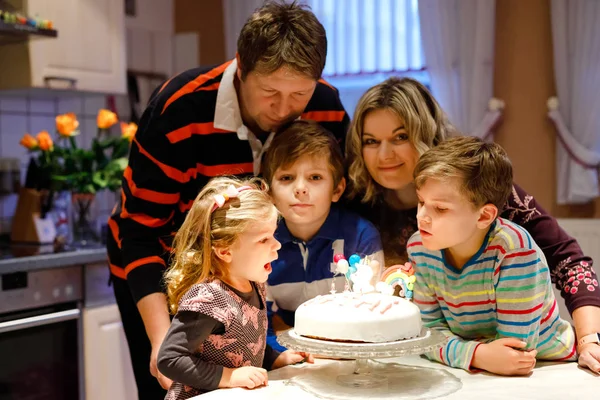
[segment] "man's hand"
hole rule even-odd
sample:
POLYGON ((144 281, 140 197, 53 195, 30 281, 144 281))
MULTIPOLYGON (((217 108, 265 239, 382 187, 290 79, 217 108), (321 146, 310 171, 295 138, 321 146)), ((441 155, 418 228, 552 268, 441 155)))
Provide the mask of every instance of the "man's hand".
POLYGON ((498 375, 511 376, 528 375, 535 368, 537 351, 533 350, 529 351, 519 350, 525 348, 526 343, 520 340, 513 338, 502 338, 486 344, 482 344, 478 346, 473 357, 472 367, 488 371, 498 375))
POLYGON ((273 363, 272 368, 277 369, 288 365, 295 364, 301 362, 305 360, 309 363, 314 363, 314 358, 311 354, 304 352, 299 352, 291 350, 286 350, 278 356, 276 360, 273 363))
POLYGON ((174 382, 162 374, 158 370, 157 365, 157 361, 158 353, 160 348, 160 344, 152 347, 151 357, 150 364, 150 374, 156 378, 163 389, 168 390, 174 382))
POLYGON ((600 345, 593 343, 589 343, 579 347, 578 351, 579 355, 578 358, 578 362, 580 366, 588 368, 595 373, 600 374, 600 345))
POLYGON ((224 368, 220 383, 219 384, 219 388, 223 388, 227 387, 231 388, 236 387, 242 387, 252 389, 263 385, 267 385, 268 379, 267 371, 264 369, 251 366, 242 367, 233 369, 228 368, 224 368))

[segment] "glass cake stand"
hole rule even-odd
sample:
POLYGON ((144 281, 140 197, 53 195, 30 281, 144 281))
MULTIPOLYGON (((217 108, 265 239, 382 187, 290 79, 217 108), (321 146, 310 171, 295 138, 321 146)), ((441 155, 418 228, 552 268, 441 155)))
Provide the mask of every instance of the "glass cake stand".
POLYGON ((436 349, 447 343, 447 338, 437 331, 424 328, 418 337, 400 341, 381 343, 357 343, 335 342, 309 338, 298 335, 291 329, 279 335, 277 339, 282 346, 293 350, 318 354, 319 356, 355 360, 351 362, 339 362, 306 367, 299 374, 290 378, 286 383, 297 385, 315 396, 330 399, 346 399, 350 398, 371 399, 429 399, 447 395, 456 391, 462 387, 461 381, 450 373, 442 369, 403 365, 395 363, 378 362, 372 359, 419 355, 436 349))

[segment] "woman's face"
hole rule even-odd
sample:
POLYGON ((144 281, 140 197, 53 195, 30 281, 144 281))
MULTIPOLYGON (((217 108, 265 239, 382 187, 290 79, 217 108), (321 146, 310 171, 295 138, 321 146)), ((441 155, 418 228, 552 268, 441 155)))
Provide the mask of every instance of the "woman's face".
POLYGON ((410 141, 402 119, 389 109, 380 109, 369 112, 365 117, 362 138, 362 153, 366 167, 371 176, 379 185, 391 190, 400 190, 413 182, 413 170, 419 158, 418 152, 410 141))

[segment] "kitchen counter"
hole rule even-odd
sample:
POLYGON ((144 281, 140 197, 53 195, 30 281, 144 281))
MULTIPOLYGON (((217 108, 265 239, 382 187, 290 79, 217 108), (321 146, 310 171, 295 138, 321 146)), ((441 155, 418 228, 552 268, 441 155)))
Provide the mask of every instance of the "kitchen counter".
POLYGON ((56 253, 42 254, 31 256, 5 258, 0 260, 0 274, 4 274, 14 272, 24 272, 43 269, 47 269, 72 265, 85 264, 91 264, 103 262, 107 261, 106 248, 99 244, 98 247, 69 250, 56 253))

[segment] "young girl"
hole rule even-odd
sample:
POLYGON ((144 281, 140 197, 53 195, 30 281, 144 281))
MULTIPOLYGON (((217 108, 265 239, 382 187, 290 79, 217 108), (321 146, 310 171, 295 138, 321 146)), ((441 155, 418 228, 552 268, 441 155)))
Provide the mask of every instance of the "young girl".
POLYGON ((216 388, 235 387, 255 388, 267 383, 267 370, 299 362, 305 359, 312 363, 312 357, 308 354, 290 351, 278 353, 266 345, 267 324, 264 283, 271 271, 270 262, 276 259, 280 244, 274 237, 278 215, 262 181, 241 181, 229 178, 215 178, 209 182, 199 194, 174 240, 173 263, 166 275, 167 293, 171 310, 175 315, 159 352, 158 367, 161 373, 174 381, 166 397, 170 400, 186 399, 216 388))

